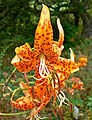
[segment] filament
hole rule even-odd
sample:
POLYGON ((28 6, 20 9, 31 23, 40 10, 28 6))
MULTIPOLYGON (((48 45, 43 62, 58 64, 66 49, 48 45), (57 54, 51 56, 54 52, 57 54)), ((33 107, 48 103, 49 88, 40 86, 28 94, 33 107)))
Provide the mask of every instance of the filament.
POLYGON ((69 105, 68 103, 69 103, 69 101, 68 98, 66 98, 65 94, 63 92, 61 89, 60 92, 61 94, 58 95, 58 91, 55 91, 56 92, 57 97, 60 103, 60 107, 62 105, 63 102, 64 104, 69 105), (66 100, 67 102, 64 101, 66 100), (68 103, 67 103, 68 102, 68 103))
POLYGON ((42 78, 44 78, 44 76, 46 76, 50 75, 50 73, 45 63, 45 56, 46 55, 42 54, 40 56, 40 61, 39 72, 42 78))
POLYGON ((41 119, 50 118, 48 117, 40 117, 38 113, 37 115, 36 113, 35 118, 41 119))

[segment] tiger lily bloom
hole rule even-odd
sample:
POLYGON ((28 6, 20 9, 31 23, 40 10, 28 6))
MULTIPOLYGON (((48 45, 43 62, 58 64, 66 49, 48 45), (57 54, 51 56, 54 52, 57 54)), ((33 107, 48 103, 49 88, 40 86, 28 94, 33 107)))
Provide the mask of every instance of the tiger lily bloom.
POLYGON ((16 54, 12 61, 10 62, 21 72, 30 72, 31 70, 35 70, 35 76, 36 80, 34 88, 34 91, 32 85, 31 87, 27 86, 23 83, 20 83, 21 88, 26 89, 24 88, 28 88, 28 90, 24 90, 23 93, 24 91, 25 96, 22 97, 17 99, 16 101, 13 101, 13 95, 15 94, 12 94, 11 101, 13 106, 19 109, 23 109, 23 110, 36 108, 36 111, 30 116, 27 118, 31 117, 39 112, 44 108, 54 94, 54 105, 55 103, 56 96, 60 102, 60 105, 63 105, 62 104, 65 100, 68 101, 68 100, 65 96, 65 95, 61 90, 61 88, 65 85, 64 81, 68 78, 71 73, 78 71, 80 66, 84 65, 87 61, 83 59, 79 60, 80 63, 76 63, 75 60, 75 54, 74 54, 72 49, 70 47, 70 59, 68 59, 60 57, 62 51, 64 47, 63 45, 64 37, 64 32, 62 26, 61 26, 59 18, 57 20, 57 24, 59 31, 59 42, 53 41, 53 32, 50 20, 50 14, 49 10, 47 6, 43 5, 43 9, 42 9, 40 18, 39 23, 36 30, 35 35, 34 47, 34 51, 33 51, 28 43, 26 43, 23 45, 15 49, 16 54), (53 73, 55 74, 53 78, 53 73), (39 100, 40 98, 40 102, 39 100))
POLYGON ((47 6, 43 5, 43 9, 42 9, 40 18, 39 23, 36 30, 35 35, 34 47, 34 51, 33 51, 28 43, 25 43, 25 44, 21 46, 16 48, 15 50, 16 54, 11 63, 12 64, 21 72, 30 72, 28 71, 39 69, 40 76, 43 78, 45 75, 49 75, 51 70, 57 69, 56 70, 56 72, 65 74, 69 74, 74 72, 80 69, 77 63, 75 63, 73 54, 71 58, 72 59, 67 59, 60 57, 62 51, 64 47, 62 44, 63 44, 64 38, 64 32, 62 26, 61 26, 59 18, 57 20, 57 24, 59 31, 59 41, 57 42, 53 41, 53 32, 50 20, 50 14, 49 10, 47 6))

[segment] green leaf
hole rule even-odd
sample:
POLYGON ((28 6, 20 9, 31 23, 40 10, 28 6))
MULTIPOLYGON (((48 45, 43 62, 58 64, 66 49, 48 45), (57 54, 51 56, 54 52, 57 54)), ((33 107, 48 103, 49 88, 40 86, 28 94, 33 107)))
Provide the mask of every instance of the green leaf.
POLYGON ((92 101, 92 97, 88 97, 88 100, 92 101))
POLYGON ((92 106, 92 102, 90 102, 86 105, 88 106, 92 106))

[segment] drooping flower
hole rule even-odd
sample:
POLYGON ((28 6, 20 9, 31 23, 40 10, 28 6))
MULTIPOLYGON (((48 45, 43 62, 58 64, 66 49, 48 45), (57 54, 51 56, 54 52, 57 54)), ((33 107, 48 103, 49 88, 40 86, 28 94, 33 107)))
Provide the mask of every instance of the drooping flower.
POLYGON ((11 98, 11 104, 16 108, 22 110, 32 109, 33 108, 40 105, 41 104, 38 99, 37 97, 37 93, 36 88, 35 90, 33 86, 30 87, 28 86, 23 82, 18 83, 20 84, 21 89, 23 89, 23 92, 25 96, 23 96, 19 98, 15 101, 13 99, 15 92, 19 89, 15 89, 15 90, 12 95, 11 98))
MULTIPOLYGON (((37 113, 38 113, 44 108, 51 98, 53 94, 53 89, 51 89, 51 86, 53 85, 45 83, 47 82, 47 78, 43 83, 44 84, 39 84, 39 85, 32 87, 34 86, 29 86, 24 83, 25 82, 20 82, 20 86, 23 91, 24 95, 25 96, 20 97, 16 100, 14 102, 13 98, 16 91, 20 89, 15 89, 11 97, 11 104, 16 108, 20 110, 35 109, 34 113, 31 114, 31 117, 36 115, 37 117, 37 113), (39 92, 42 91, 43 91, 43 93, 39 92), (49 86, 44 85, 46 84, 49 86)), ((30 117, 29 115, 28 119, 30 117)))

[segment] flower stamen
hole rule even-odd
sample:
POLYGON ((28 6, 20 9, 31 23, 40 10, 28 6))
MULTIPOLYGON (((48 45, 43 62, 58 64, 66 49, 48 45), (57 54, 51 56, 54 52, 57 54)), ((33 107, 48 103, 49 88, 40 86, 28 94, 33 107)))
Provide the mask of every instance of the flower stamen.
POLYGON ((45 63, 45 56, 42 52, 40 56, 40 61, 39 72, 42 78, 44 78, 45 74, 47 77, 50 73, 45 63))
POLYGON ((61 107, 63 103, 66 104, 69 106, 69 104, 68 104, 69 102, 68 98, 66 98, 66 97, 62 90, 60 90, 61 95, 60 93, 58 96, 58 92, 59 91, 55 90, 57 97, 60 103, 60 105, 61 107), (67 101, 68 103, 65 102, 65 99, 67 101))

